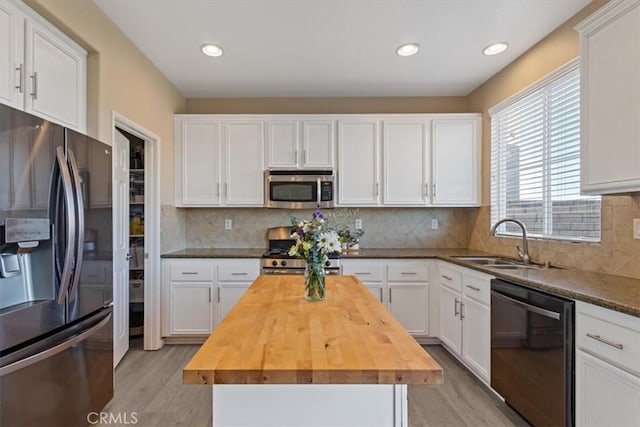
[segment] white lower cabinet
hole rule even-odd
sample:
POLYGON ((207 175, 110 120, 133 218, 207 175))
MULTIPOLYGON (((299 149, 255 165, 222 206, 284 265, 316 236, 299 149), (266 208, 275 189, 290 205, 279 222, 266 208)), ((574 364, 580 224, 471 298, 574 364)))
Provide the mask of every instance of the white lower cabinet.
POLYGON ((601 426, 640 426, 640 318, 613 311, 578 301, 576 305, 576 401, 576 425, 592 427, 601 426))
POLYGON ((227 314, 259 274, 259 259, 164 259, 162 265, 163 300, 162 307, 162 333, 164 337, 198 336, 208 335, 227 314))
POLYGON ((439 267, 440 279, 440 338, 443 344, 481 379, 488 384, 490 380, 490 349, 491 341, 490 296, 490 281, 493 277, 473 270, 440 261, 439 267))
POLYGON ((429 335, 429 276, 433 261, 397 260, 386 259, 366 260, 356 260, 342 259, 342 274, 356 276, 363 284, 394 316, 407 330, 412 335, 418 337, 425 337, 429 335))

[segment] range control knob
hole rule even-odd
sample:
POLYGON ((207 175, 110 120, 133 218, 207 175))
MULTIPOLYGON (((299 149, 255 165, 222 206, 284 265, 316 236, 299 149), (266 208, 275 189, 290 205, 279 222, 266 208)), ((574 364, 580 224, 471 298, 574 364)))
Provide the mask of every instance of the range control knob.
POLYGON ((272 266, 276 267, 278 264, 276 260, 274 260, 271 262, 272 266))
POLYGON ((287 263, 284 259, 282 262, 281 260, 281 266, 284 267, 288 264, 287 263))
POLYGON ((330 261, 326 261, 325 264, 326 267, 328 267, 332 264, 331 263, 330 261))

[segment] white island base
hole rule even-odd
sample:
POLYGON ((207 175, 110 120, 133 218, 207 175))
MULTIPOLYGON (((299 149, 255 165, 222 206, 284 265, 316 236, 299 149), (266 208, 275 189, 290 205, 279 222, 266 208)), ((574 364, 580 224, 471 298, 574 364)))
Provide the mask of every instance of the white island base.
POLYGON ((252 384, 213 385, 213 427, 244 426, 249 427, 268 426, 291 427, 364 427, 407 427, 407 384, 364 385, 344 384, 292 384, 274 385, 252 384))

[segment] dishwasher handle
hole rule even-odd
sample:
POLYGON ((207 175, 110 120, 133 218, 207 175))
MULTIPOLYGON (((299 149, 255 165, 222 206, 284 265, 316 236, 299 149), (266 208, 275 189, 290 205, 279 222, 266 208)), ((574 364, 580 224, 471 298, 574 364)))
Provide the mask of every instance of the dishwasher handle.
POLYGON ((513 304, 535 313, 552 319, 559 320, 562 314, 549 310, 529 304, 507 296, 492 289, 491 293, 492 297, 500 298, 513 304))

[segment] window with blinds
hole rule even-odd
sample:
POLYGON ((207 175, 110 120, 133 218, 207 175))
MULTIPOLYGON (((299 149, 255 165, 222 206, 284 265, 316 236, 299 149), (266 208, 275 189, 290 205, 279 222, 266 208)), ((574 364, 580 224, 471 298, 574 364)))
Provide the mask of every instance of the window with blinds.
MULTIPOLYGON (((580 83, 579 64, 577 60, 558 70, 532 86, 489 110, 491 118, 491 224, 502 218, 513 218, 524 222, 530 235, 541 238, 571 240, 600 241, 601 197, 580 196, 580 83)), ((519 236, 521 232, 518 226, 508 223, 499 228, 497 234, 519 236)))

